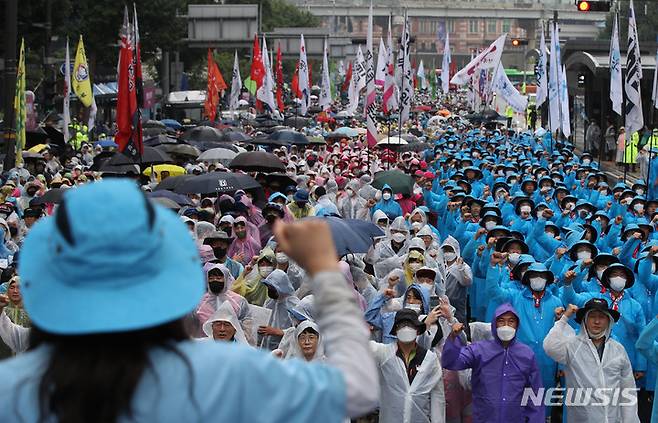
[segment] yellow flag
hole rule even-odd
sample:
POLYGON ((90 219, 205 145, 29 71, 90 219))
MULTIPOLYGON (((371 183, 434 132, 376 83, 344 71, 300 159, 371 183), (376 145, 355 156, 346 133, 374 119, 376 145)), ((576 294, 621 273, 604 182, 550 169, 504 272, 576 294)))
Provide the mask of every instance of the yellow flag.
POLYGON ((26 106, 25 93, 26 89, 25 66, 25 57, 24 38, 21 42, 17 72, 14 106, 16 130, 16 164, 19 164, 23 162, 22 153, 26 139, 26 106))
POLYGON ((75 59, 71 84, 74 92, 78 98, 85 107, 90 107, 92 103, 92 99, 93 95, 91 85, 89 72, 83 41, 82 35, 80 35, 79 43, 78 44, 75 59))

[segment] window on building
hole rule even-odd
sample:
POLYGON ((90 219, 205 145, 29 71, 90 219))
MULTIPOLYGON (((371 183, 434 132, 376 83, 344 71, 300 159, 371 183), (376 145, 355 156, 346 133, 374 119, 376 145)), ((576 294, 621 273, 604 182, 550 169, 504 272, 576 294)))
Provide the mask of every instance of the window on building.
POLYGON ((497 31, 497 20, 493 19, 487 21, 487 32, 490 33, 496 33, 497 31))
POLYGON ((474 19, 470 19, 472 20, 469 20, 469 33, 475 33, 479 32, 479 21, 474 19))
POLYGON ((511 28, 511 20, 509 19, 504 19, 502 25, 502 32, 509 32, 511 28))
POLYGON ((451 19, 447 19, 447 31, 450 33, 454 33, 455 29, 455 20, 451 19))

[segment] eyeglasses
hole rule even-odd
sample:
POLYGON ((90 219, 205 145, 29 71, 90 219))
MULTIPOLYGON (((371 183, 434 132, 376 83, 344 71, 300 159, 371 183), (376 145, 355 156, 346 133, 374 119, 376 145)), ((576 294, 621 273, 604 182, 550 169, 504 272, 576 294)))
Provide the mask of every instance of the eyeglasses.
POLYGON ((318 339, 318 335, 312 334, 303 334, 298 337, 298 339, 299 341, 304 343, 309 342, 313 342, 317 340, 318 339))

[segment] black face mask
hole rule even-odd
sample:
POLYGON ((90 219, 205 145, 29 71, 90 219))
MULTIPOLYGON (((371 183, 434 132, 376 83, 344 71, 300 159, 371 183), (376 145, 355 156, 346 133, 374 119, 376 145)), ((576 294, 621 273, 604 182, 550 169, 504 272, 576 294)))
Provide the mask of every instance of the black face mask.
POLYGON ((230 237, 232 234, 232 227, 228 226, 229 227, 221 228, 219 229, 223 231, 230 237))
POLYGON ((13 226, 9 226, 9 230, 12 237, 15 237, 18 233, 18 228, 13 226))
POLYGON ((212 282, 208 282, 208 287, 210 291, 214 294, 220 294, 224 287, 224 282, 218 282, 214 281, 212 282))
POLYGON ((227 252, 227 248, 218 247, 214 247, 216 248, 213 248, 214 255, 216 259, 222 259, 226 256, 227 252))

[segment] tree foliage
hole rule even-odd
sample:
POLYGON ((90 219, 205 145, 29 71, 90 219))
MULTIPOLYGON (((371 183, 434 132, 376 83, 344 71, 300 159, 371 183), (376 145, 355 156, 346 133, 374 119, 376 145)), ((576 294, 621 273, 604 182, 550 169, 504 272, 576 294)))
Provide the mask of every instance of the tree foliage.
MULTIPOLYGON (((656 42, 656 27, 658 27, 658 9, 655 0, 634 0, 634 8, 638 29, 638 36, 640 40, 640 48, 647 43, 652 44, 656 42)), ((618 0, 619 8, 619 27, 620 47, 623 49, 626 43, 628 31, 628 20, 630 0, 618 0)), ((605 28, 602 30, 600 35, 602 39, 608 39, 611 37, 614 12, 612 10, 607 16, 605 28)))

